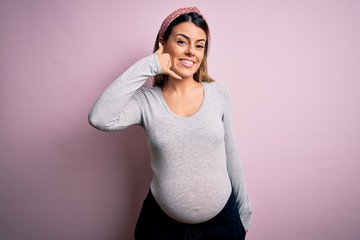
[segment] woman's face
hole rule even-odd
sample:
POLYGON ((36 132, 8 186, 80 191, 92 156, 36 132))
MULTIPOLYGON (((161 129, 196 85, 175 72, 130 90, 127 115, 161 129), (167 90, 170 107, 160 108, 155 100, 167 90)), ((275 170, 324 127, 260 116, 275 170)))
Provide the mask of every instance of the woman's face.
POLYGON ((164 43, 164 52, 170 54, 172 66, 171 69, 183 78, 192 78, 200 66, 204 57, 206 40, 206 34, 201 28, 197 27, 194 23, 190 22, 183 22, 173 27, 170 35, 166 43, 164 43))

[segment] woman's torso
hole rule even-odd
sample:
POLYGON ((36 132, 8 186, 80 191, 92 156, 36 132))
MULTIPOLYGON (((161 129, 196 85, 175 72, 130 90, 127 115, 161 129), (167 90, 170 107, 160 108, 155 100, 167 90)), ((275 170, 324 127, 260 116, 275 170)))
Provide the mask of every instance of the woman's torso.
POLYGON ((166 104, 159 87, 147 88, 141 88, 135 95, 141 106, 142 116, 142 125, 146 131, 151 155, 151 165, 153 173, 151 188, 154 197, 165 213, 176 220, 188 223, 198 223, 208 220, 216 215, 223 208, 231 193, 231 184, 228 176, 226 160, 223 123, 222 119, 224 111, 224 98, 221 85, 214 83, 204 83, 204 96, 203 101, 198 111, 188 117, 183 117, 175 115, 166 104))

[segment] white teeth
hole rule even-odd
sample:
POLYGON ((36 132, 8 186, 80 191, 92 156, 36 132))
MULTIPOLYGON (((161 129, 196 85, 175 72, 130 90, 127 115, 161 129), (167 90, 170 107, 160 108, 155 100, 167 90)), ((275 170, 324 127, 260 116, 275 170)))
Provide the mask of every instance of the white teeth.
POLYGON ((186 60, 180 60, 184 63, 190 65, 194 64, 194 62, 186 60))

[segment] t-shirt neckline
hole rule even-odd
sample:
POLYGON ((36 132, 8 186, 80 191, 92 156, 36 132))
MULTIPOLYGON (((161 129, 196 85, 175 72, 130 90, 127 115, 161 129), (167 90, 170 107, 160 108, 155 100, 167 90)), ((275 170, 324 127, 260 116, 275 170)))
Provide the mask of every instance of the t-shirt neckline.
POLYGON ((163 96, 163 94, 161 88, 158 86, 156 86, 159 96, 164 107, 169 114, 176 118, 181 119, 190 119, 195 117, 200 114, 205 104, 207 96, 207 92, 206 85, 204 82, 201 82, 203 87, 203 98, 200 107, 197 109, 198 110, 191 115, 187 116, 181 116, 174 113, 170 108, 166 102, 163 96))

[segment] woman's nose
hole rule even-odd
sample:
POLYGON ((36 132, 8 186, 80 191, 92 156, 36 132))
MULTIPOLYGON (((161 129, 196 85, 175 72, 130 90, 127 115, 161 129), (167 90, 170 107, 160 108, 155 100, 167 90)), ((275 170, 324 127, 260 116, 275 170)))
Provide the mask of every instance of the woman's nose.
POLYGON ((195 53, 194 48, 195 47, 189 46, 187 49, 186 54, 189 56, 194 56, 195 53))

